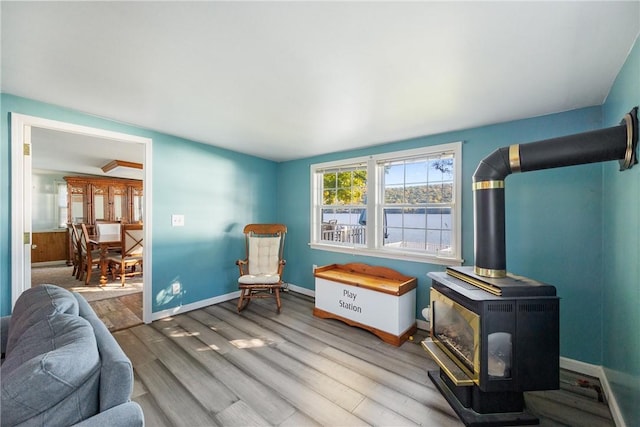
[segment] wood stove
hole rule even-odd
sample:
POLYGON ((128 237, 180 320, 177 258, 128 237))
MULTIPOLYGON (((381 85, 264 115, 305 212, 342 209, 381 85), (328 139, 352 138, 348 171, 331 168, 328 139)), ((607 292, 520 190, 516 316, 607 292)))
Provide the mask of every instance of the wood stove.
POLYGON ((623 119, 619 126, 590 132, 526 144, 500 148, 481 161, 473 177, 474 203, 474 245, 475 265, 471 267, 451 267, 445 272, 429 273, 432 283, 430 293, 430 337, 421 344, 439 365, 440 371, 430 371, 428 375, 466 425, 501 426, 538 424, 538 419, 525 411, 523 391, 557 389, 559 385, 559 299, 554 286, 508 273, 506 269, 504 179, 512 173, 615 160, 620 160, 620 170, 626 170, 637 164, 638 122, 636 106, 623 119))
POLYGON ((455 399, 452 406, 467 425, 486 422, 487 418, 503 420, 496 425, 509 425, 508 420, 516 420, 518 424, 536 424, 538 419, 524 412, 523 391, 555 389, 559 388, 559 299, 553 286, 512 275, 500 280, 488 280, 474 274, 471 267, 448 268, 446 273, 428 273, 432 280, 430 317, 431 337, 421 343, 441 367, 440 371, 428 373, 443 394, 449 393, 455 399))

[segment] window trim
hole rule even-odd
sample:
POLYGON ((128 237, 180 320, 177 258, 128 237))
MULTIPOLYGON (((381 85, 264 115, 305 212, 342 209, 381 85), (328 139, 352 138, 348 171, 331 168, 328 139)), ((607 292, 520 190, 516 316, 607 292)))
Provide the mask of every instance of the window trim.
POLYGON ((67 191, 67 183, 63 180, 54 180, 55 192, 55 221, 58 228, 67 228, 68 208, 67 200, 68 196, 67 191), (62 205, 60 200, 61 194, 61 189, 64 189, 64 205, 62 205))
POLYGON ((365 256, 444 265, 459 265, 463 264, 462 253, 462 141, 434 145, 413 149, 403 150, 313 164, 310 165, 310 248, 319 250, 365 256), (387 248, 380 244, 383 230, 376 226, 381 215, 383 190, 381 184, 383 177, 378 163, 417 157, 427 157, 439 153, 453 153, 455 162, 454 177, 454 199, 452 203, 455 227, 452 231, 455 244, 455 251, 450 256, 446 256, 387 248), (321 195, 322 174, 317 173, 325 169, 344 167, 360 163, 367 163, 367 176, 374 177, 373 187, 367 185, 367 209, 368 215, 375 215, 375 221, 367 221, 366 229, 367 235, 373 238, 367 240, 367 247, 353 245, 337 244, 328 243, 320 240, 320 227, 315 227, 320 220, 322 200, 321 195))

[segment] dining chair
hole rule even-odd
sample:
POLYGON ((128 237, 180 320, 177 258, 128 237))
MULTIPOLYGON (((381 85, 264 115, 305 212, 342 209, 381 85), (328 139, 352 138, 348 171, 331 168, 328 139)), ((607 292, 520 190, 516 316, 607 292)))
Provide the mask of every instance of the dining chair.
MULTIPOLYGON (((104 235, 121 235, 121 228, 122 224, 118 221, 112 221, 96 220, 95 227, 95 231, 97 236, 104 235)), ((106 250, 108 254, 114 253, 119 254, 121 253, 121 246, 115 247, 110 247, 106 250)))
POLYGON ((71 252, 72 250, 71 259, 73 267, 72 276, 75 276, 77 280, 79 273, 82 266, 82 258, 81 253, 79 249, 79 239, 78 232, 74 224, 70 223, 68 225, 69 234, 71 243, 71 252))
POLYGON ((81 252, 82 262, 82 267, 79 279, 80 281, 86 272, 85 285, 89 285, 91 278, 92 271, 94 266, 100 266, 100 251, 93 248, 89 241, 89 232, 86 224, 80 224, 81 230, 79 237, 79 252, 81 252))
POLYGON ((95 225, 96 229, 96 234, 99 235, 116 234, 120 234, 121 230, 121 222, 96 221, 95 225))
POLYGON ((121 254, 113 254, 108 257, 109 267, 113 278, 120 275, 122 287, 124 286, 126 277, 143 274, 143 256, 144 242, 143 244, 144 233, 142 224, 123 224, 121 227, 121 254), (140 269, 136 269, 139 265, 140 269))
POLYGON ((235 261, 239 268, 240 276, 238 280, 238 285, 241 292, 237 307, 238 311, 243 311, 253 298, 265 298, 272 297, 276 299, 277 310, 279 314, 281 309, 280 290, 283 284, 282 275, 286 262, 283 258, 284 241, 287 228, 284 224, 249 224, 244 227, 246 259, 235 261))

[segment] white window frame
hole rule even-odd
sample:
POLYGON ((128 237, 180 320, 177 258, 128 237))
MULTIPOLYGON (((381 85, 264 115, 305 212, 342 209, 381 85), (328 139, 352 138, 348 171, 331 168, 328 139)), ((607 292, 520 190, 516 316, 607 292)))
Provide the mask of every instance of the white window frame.
POLYGON ((310 241, 309 246, 313 249, 368 256, 445 265, 461 265, 463 261, 461 252, 462 242, 462 202, 462 141, 430 146, 415 149, 405 150, 315 164, 310 165, 311 204, 310 233, 310 241), (384 247, 383 242, 383 227, 377 225, 382 220, 384 171, 378 164, 387 161, 416 157, 428 157, 440 154, 452 154, 454 158, 454 199, 452 203, 453 224, 451 241, 455 244, 451 252, 437 254, 384 247), (321 240, 320 231, 320 223, 322 219, 322 170, 351 166, 349 165, 367 163, 367 204, 366 245, 347 244, 321 240))
POLYGON ((67 202, 68 198, 67 191, 67 183, 64 181, 56 180, 54 181, 55 191, 55 207, 56 223, 58 228, 67 228, 68 208, 67 202), (62 200, 63 204, 61 204, 61 193, 64 192, 64 200, 62 200))

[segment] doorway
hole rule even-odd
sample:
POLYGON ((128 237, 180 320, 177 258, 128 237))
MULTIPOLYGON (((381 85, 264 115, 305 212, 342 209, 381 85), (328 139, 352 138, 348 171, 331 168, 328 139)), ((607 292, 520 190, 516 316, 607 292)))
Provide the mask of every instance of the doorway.
MULTIPOLYGON (((56 168, 69 169, 65 172, 89 173, 86 167, 93 167, 82 154, 93 151, 95 163, 95 152, 107 148, 105 157, 114 157, 117 153, 140 150, 144 190, 142 219, 144 223, 151 225, 152 187, 151 161, 152 157, 152 139, 143 137, 19 114, 11 113, 11 117, 12 215, 11 299, 13 305, 21 293, 31 286, 31 248, 33 232, 32 219, 32 177, 34 161, 37 157, 34 147, 34 139, 44 134, 62 137, 58 144, 76 144, 80 141, 85 141, 86 146, 77 146, 72 150, 58 150, 65 153, 64 159, 59 157, 58 162, 65 163, 56 168)), ((143 321, 147 323, 151 321, 151 268, 146 268, 143 287, 142 308, 143 321)), ((144 227, 145 254, 143 263, 148 266, 152 265, 151 227, 144 227)), ((46 152, 47 160, 50 170, 56 161, 55 145, 43 146, 40 141, 36 141, 36 148, 51 150, 46 152)), ((42 159, 38 159, 35 164, 42 168, 42 159)))

